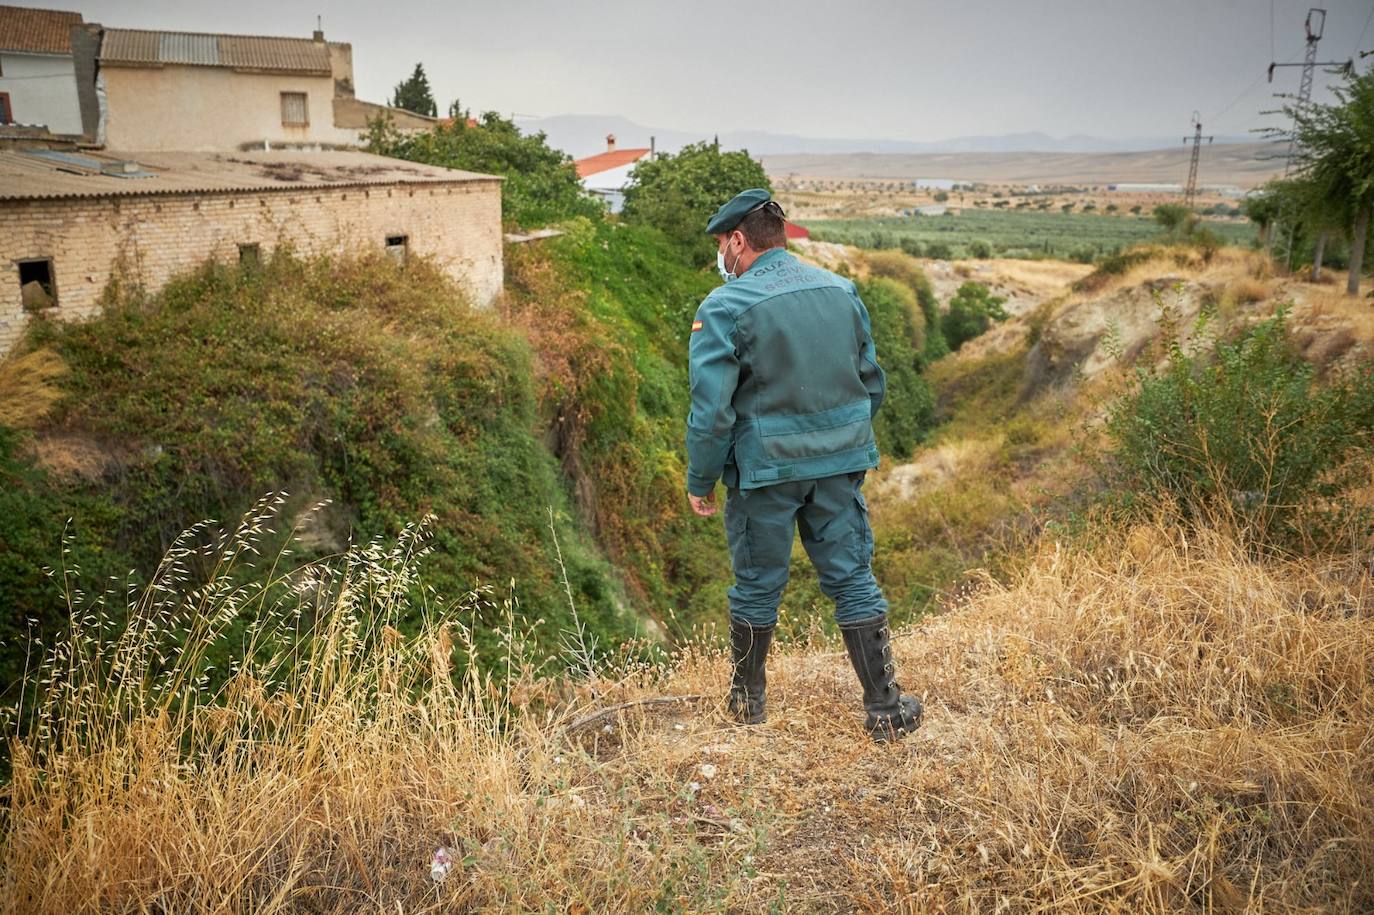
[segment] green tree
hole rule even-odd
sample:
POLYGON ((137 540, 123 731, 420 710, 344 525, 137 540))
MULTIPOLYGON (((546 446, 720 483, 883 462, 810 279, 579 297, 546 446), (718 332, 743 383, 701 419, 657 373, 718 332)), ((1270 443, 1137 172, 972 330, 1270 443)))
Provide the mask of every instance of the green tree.
POLYGON ((1006 320, 1008 316, 1002 306, 1006 300, 1002 297, 993 296, 985 285, 974 282, 964 282, 950 301, 948 313, 943 317, 941 324, 949 349, 956 352, 965 342, 982 334, 995 322, 1006 320))
POLYGON ((1266 186, 1271 197, 1278 201, 1287 223, 1285 230, 1294 232, 1294 244, 1289 253, 1290 263, 1283 266, 1292 269, 1292 259, 1300 241, 1304 243, 1311 237, 1313 258, 1311 276, 1314 281, 1319 277, 1329 238, 1334 233, 1342 233, 1355 219, 1353 200, 1328 185, 1332 175, 1313 171, 1296 177, 1272 180, 1266 186))
POLYGON ((660 230, 676 243, 691 263, 705 263, 713 257, 716 244, 704 231, 707 221, 719 206, 741 191, 753 187, 772 188, 762 166, 745 151, 722 152, 716 143, 702 142, 686 146, 675 155, 667 154, 639 161, 631 172, 622 216, 628 222, 650 225, 660 230))
POLYGON ((1352 241, 1347 293, 1358 294, 1370 219, 1374 209, 1374 70, 1361 74, 1347 73, 1345 86, 1334 86, 1335 104, 1293 101, 1282 110, 1294 120, 1291 129, 1270 131, 1270 135, 1291 138, 1295 143, 1295 175, 1308 180, 1326 196, 1331 205, 1328 212, 1345 209, 1350 217, 1346 227, 1352 241))
POLYGON ((394 90, 390 106, 428 116, 437 116, 437 108, 422 64, 417 63, 410 77, 397 84, 394 90))
POLYGON ((522 134, 513 122, 494 112, 485 112, 476 126, 468 127, 465 118, 457 118, 450 127, 436 126, 432 131, 403 136, 385 116, 370 123, 367 150, 384 155, 433 165, 505 176, 502 194, 503 218, 522 226, 541 225, 578 216, 597 217, 602 211, 599 203, 585 195, 569 155, 548 145, 544 133, 522 134))
POLYGON ((1262 247, 1266 245, 1270 228, 1277 215, 1279 206, 1278 198, 1271 188, 1264 188, 1259 191, 1251 194, 1245 198, 1242 205, 1243 211, 1247 218, 1258 226, 1259 232, 1259 242, 1262 247))
POLYGON ((1165 231, 1169 237, 1176 240, 1184 238, 1190 235, 1196 223, 1196 217, 1189 208, 1181 204, 1164 204, 1155 208, 1153 212, 1154 219, 1165 231))

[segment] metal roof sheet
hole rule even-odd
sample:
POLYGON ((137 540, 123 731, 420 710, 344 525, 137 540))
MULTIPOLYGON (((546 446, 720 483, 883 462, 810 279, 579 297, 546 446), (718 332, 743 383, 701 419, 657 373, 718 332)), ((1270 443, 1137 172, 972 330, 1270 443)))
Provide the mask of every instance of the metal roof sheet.
POLYGON ((82 24, 82 13, 0 5, 0 50, 38 53, 71 54, 70 33, 71 26, 82 24))
POLYGON ((99 58, 103 64, 137 66, 187 65, 326 74, 331 73, 329 49, 326 43, 303 38, 155 31, 128 29, 106 29, 99 58))
POLYGON ((355 151, 308 152, 295 150, 241 153, 141 152, 112 151, 55 157, 30 151, 0 151, 0 201, 244 192, 306 191, 316 188, 501 181, 500 177, 404 161, 355 151), (112 167, 135 161, 139 169, 118 175, 110 173, 112 167))

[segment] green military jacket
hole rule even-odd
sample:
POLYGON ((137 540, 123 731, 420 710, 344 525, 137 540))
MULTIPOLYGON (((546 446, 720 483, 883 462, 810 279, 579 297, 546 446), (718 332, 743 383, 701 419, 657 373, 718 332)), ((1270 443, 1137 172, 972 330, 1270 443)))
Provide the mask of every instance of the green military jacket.
POLYGON ((688 492, 704 497, 722 477, 727 486, 752 489, 787 480, 814 479, 876 467, 879 459, 871 424, 885 393, 885 376, 877 361, 869 316, 851 281, 802 262, 780 247, 764 252, 743 275, 711 292, 699 307, 690 337, 691 410, 687 422, 688 492))

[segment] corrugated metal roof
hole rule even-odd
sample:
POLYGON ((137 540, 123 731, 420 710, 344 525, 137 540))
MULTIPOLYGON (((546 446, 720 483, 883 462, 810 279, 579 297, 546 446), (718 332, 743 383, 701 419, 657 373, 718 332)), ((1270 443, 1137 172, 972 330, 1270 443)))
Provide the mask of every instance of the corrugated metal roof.
POLYGON ((82 13, 0 5, 0 50, 40 53, 71 54, 70 28, 83 22, 82 13))
POLYGON ((312 73, 326 75, 331 72, 328 44, 305 38, 298 38, 116 29, 106 29, 99 58, 103 64, 137 66, 189 65, 241 69, 312 73))
POLYGON ((134 152, 108 151, 57 158, 26 151, 0 151, 0 200, 165 195, 229 192, 307 191, 312 188, 495 181, 500 177, 409 162, 355 151, 294 151, 238 153, 134 152), (113 164, 138 162, 138 181, 102 172, 113 164))

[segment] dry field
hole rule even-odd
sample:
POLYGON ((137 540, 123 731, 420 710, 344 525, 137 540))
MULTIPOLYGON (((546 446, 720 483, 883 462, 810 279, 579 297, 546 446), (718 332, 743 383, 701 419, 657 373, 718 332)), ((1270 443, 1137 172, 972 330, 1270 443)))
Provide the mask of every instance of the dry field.
POLYGON ((769 723, 744 729, 720 716, 727 664, 718 652, 692 645, 661 670, 630 664, 583 679, 541 679, 519 663, 519 633, 512 628, 513 698, 506 703, 484 678, 445 676, 465 649, 460 611, 413 640, 359 624, 362 594, 385 617, 407 563, 395 550, 353 555, 322 620, 322 638, 293 676, 239 674, 208 706, 181 705, 172 698, 197 688, 191 668, 158 700, 150 678, 119 677, 139 665, 136 641, 99 652, 89 645, 61 663, 71 689, 54 693, 48 736, 16 745, 4 816, 4 912, 439 912, 444 911, 1365 912, 1374 904, 1374 766, 1374 595, 1366 556, 1297 562, 1261 558, 1220 531, 1156 524, 1106 534, 1090 545, 1044 540, 1006 585, 983 580, 957 609, 895 636, 901 682, 925 699, 926 724, 902 745, 874 745, 861 734, 857 686, 840 650, 818 634, 778 649, 771 666, 769 723), (430 873, 437 846, 452 850, 453 869, 437 884, 430 873))
MULTIPOLYGON (((1035 152, 908 154, 812 154, 766 155, 759 158, 771 176, 799 175, 841 179, 909 180, 918 178, 1017 184, 1181 183, 1186 177, 1191 148, 1183 145, 1169 149, 1116 153, 1039 153, 1035 152)), ((1274 144, 1256 143, 1252 144, 1220 144, 1203 149, 1198 180, 1205 184, 1232 184, 1244 187, 1258 186, 1282 171, 1282 158, 1274 158, 1274 144)))

